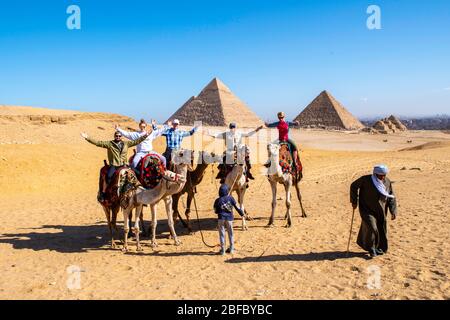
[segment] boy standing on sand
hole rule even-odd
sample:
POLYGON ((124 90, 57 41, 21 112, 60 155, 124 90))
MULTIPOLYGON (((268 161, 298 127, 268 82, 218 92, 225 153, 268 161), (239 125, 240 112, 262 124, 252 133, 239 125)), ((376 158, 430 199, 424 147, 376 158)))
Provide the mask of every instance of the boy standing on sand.
POLYGON ((218 221, 219 235, 221 248, 219 254, 223 255, 227 252, 232 254, 234 251, 233 222, 234 218, 233 213, 233 207, 237 210, 241 217, 244 216, 244 212, 238 207, 237 207, 235 199, 229 195, 229 190, 227 184, 222 184, 219 190, 219 198, 215 199, 214 207, 215 213, 218 214, 218 221), (225 241, 225 234, 227 230, 228 234, 230 246, 225 252, 226 239, 225 241), (225 228, 227 229, 225 232, 225 228))

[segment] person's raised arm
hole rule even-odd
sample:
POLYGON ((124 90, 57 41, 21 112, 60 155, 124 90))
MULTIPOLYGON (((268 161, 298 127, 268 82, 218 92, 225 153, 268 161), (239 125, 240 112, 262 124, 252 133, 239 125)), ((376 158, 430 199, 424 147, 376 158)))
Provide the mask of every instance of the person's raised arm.
POLYGON ((110 142, 108 141, 98 141, 88 136, 87 133, 82 132, 81 135, 86 141, 98 147, 104 148, 108 148, 110 146, 110 142))
POLYGON ((121 129, 117 124, 115 127, 116 130, 122 134, 122 136, 130 140, 135 140, 141 137, 143 135, 142 131, 141 133, 137 132, 132 132, 121 129))
POLYGON ((137 145, 144 141, 149 135, 149 134, 147 131, 145 134, 141 136, 137 139, 130 141, 128 141, 128 147, 132 147, 137 145))
POLYGON ((168 125, 165 124, 161 127, 163 128, 157 128, 155 124, 155 127, 153 127, 153 132, 152 130, 151 136, 154 138, 156 138, 160 136, 165 135, 170 128, 168 125))
POLYGON ((255 134, 264 127, 262 126, 257 127, 255 130, 254 130, 247 133, 242 133, 242 137, 249 137, 255 134))
POLYGON ((294 121, 292 122, 288 122, 288 126, 291 127, 298 127, 300 125, 299 121, 294 121))
POLYGON ((279 121, 278 121, 271 123, 267 123, 266 121, 265 125, 267 127, 277 127, 279 123, 279 121))
POLYGON ((183 137, 191 136, 197 132, 198 128, 196 125, 195 127, 194 127, 189 131, 183 131, 182 134, 183 137))
POLYGON ((226 132, 215 133, 211 133, 210 129, 206 130, 206 135, 207 135, 214 138, 219 139, 225 139, 226 133, 226 132))

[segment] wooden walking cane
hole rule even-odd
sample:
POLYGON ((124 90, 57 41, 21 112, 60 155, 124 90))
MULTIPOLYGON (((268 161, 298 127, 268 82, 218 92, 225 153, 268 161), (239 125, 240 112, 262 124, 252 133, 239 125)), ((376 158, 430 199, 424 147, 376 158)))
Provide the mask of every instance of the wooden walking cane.
POLYGON ((352 230, 353 226, 354 217, 356 208, 353 208, 353 210, 351 224, 350 230, 348 243, 347 248, 347 257, 349 254, 349 250, 351 239, 352 230))

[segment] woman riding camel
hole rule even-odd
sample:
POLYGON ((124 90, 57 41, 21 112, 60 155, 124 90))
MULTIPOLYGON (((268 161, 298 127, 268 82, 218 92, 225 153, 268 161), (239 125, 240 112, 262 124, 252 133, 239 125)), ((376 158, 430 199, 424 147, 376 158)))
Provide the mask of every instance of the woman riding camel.
MULTIPOLYGON (((141 159, 150 153, 155 155, 159 157, 165 168, 166 166, 166 158, 160 154, 154 151, 152 143, 157 137, 161 136, 164 131, 166 127, 159 129, 156 126, 156 121, 153 119, 151 123, 153 130, 149 136, 146 139, 136 146, 136 153, 133 158, 131 165, 132 169, 136 169, 141 159)), ((138 139, 147 133, 146 128, 147 128, 147 124, 145 120, 141 118, 139 125, 140 131, 136 132, 132 132, 126 131, 120 128, 119 125, 115 125, 115 129, 122 134, 122 136, 130 140, 134 140, 138 139)))
POLYGON ((269 124, 265 123, 267 127, 276 127, 278 130, 279 134, 278 143, 286 143, 291 146, 290 147, 294 160, 296 167, 300 164, 297 163, 298 157, 298 150, 296 145, 294 141, 289 138, 289 128, 294 126, 298 126, 299 122, 298 121, 290 122, 285 121, 285 113, 283 112, 278 112, 277 116, 278 116, 279 121, 269 124))

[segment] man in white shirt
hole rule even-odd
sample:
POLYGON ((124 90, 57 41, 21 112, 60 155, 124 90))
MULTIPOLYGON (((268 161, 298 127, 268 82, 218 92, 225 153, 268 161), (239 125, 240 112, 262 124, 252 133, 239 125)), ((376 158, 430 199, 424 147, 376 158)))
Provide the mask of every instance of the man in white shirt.
MULTIPOLYGON (((139 169, 137 168, 139 161, 149 153, 154 154, 160 158, 166 168, 166 158, 153 150, 153 146, 152 144, 153 140, 162 135, 162 133, 168 128, 165 126, 159 130, 156 126, 156 121, 152 119, 152 124, 153 130, 147 138, 142 142, 136 146, 136 153, 132 161, 131 167, 134 169, 139 169)), ((117 125, 115 126, 116 130, 120 132, 122 136, 130 140, 135 140, 147 133, 146 130, 147 124, 145 120, 141 119, 139 126, 140 131, 136 132, 132 132, 126 131, 122 129, 117 125)))
MULTIPOLYGON (((242 138, 249 137, 255 134, 264 127, 260 126, 254 130, 247 133, 238 132, 236 123, 230 123, 229 128, 231 130, 216 134, 212 134, 208 131, 208 135, 218 139, 225 139, 226 151, 227 153, 231 153, 238 150, 241 145, 242 147, 242 138)), ((251 167, 249 156, 250 150, 246 145, 246 153, 245 158, 247 170, 246 174, 248 179, 255 180, 250 171, 251 167)), ((224 179, 224 173, 226 165, 225 163, 219 165, 220 172, 216 178, 224 179)), ((225 155, 224 159, 227 157, 225 155)))

